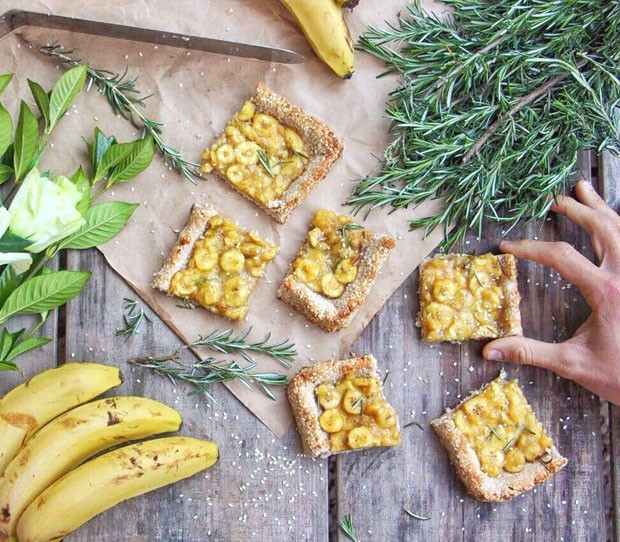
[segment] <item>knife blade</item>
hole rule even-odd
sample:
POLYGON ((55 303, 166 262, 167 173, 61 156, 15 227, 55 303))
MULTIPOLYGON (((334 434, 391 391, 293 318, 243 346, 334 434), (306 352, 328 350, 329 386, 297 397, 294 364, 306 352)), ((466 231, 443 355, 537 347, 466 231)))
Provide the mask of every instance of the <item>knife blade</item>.
POLYGON ((252 44, 222 40, 176 33, 91 20, 19 10, 10 10, 0 17, 0 39, 22 27, 29 26, 68 31, 148 43, 185 49, 287 64, 294 64, 304 62, 304 57, 293 51, 252 44))

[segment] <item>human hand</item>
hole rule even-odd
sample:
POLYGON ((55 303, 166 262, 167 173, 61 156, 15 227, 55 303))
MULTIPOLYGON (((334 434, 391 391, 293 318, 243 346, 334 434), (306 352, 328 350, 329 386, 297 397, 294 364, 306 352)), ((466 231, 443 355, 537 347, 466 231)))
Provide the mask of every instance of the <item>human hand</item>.
POLYGON ((495 340, 487 344, 483 350, 483 355, 487 360, 504 361, 525 365, 531 365, 551 370, 564 378, 573 380, 604 399, 620 405, 620 218, 595 191, 591 184, 583 180, 578 182, 575 189, 577 200, 570 197, 560 197, 551 209, 588 231, 596 257, 600 262, 598 266, 590 261, 569 244, 564 242, 544 242, 529 240, 502 243, 499 250, 512 254, 518 258, 526 258, 553 268, 566 280, 578 287, 592 310, 592 314, 579 328, 571 339, 561 343, 551 344, 524 337, 508 337, 495 340))

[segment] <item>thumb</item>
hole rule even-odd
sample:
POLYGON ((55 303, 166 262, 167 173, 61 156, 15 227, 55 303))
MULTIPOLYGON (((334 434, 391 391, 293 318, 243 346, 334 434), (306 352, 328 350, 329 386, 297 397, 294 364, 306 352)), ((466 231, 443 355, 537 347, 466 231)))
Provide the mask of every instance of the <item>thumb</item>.
POLYGON ((488 360, 495 361, 503 361, 510 362, 521 365, 531 365, 551 370, 562 376, 567 375, 570 371, 569 365, 563 354, 563 345, 543 342, 519 336, 501 338, 488 343, 483 350, 483 357, 488 360))

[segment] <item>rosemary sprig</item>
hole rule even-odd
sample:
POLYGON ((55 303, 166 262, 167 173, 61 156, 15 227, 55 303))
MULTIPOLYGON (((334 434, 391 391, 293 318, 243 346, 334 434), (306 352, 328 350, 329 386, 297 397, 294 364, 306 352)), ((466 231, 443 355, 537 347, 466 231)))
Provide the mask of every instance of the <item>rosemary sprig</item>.
POLYGON ((232 328, 221 331, 217 330, 204 337, 201 336, 198 340, 187 346, 192 347, 204 346, 214 351, 227 354, 237 352, 249 363, 255 363, 254 358, 249 354, 252 352, 265 355, 277 361, 287 368, 291 368, 291 363, 298 354, 294 344, 287 339, 270 343, 271 332, 262 341, 254 342, 250 342, 246 340, 252 330, 251 326, 246 332, 234 337, 232 328))
POLYGON ((358 224, 353 223, 349 223, 343 225, 336 228, 336 230, 344 240, 345 236, 345 235, 347 231, 356 231, 364 229, 364 227, 358 224))
POLYGON ((273 172, 269 157, 264 150, 258 149, 256 152, 259 162, 269 175, 270 177, 274 178, 275 176, 274 172, 273 172))
POLYGON ((409 510, 405 508, 403 508, 403 510, 406 514, 415 519, 424 521, 429 520, 432 518, 429 516, 424 516, 414 513, 409 510))
POLYGON ((351 542, 359 542, 357 537, 355 533, 354 527, 351 515, 346 515, 342 521, 339 524, 340 529, 351 542))
POLYGON ((268 386, 279 386, 286 385, 288 381, 286 375, 275 373, 255 373, 250 371, 257 365, 252 363, 242 368, 237 361, 218 361, 211 357, 204 358, 188 366, 180 363, 169 356, 163 357, 155 357, 135 358, 128 361, 135 365, 150 369, 156 374, 167 377, 175 384, 179 381, 193 385, 197 389, 189 395, 204 394, 214 403, 218 403, 209 390, 211 384, 231 381, 235 380, 239 381, 249 389, 253 389, 252 383, 258 385, 267 396, 274 400, 277 399, 268 386))
MULTIPOLYGON (((127 69, 121 74, 116 74, 108 70, 95 68, 88 66, 87 90, 95 85, 100 93, 106 97, 115 114, 120 114, 138 128, 142 129, 145 135, 151 135, 155 145, 167 164, 194 183, 196 178, 200 178, 197 164, 184 158, 181 152, 164 142, 162 135, 163 123, 147 117, 140 109, 145 107, 146 101, 151 95, 145 95, 136 87, 137 77, 129 77, 127 69)), ((23 34, 18 34, 22 40, 31 48, 57 61, 70 66, 76 66, 84 64, 83 60, 74 56, 77 51, 73 49, 66 49, 57 43, 49 45, 39 45, 29 41, 23 34)))
POLYGON ((351 411, 355 411, 359 406, 359 414, 362 415, 365 407, 365 402, 363 397, 361 397, 355 401, 351 407, 351 411))
POLYGON ((489 438, 492 434, 493 435, 500 440, 502 440, 502 438, 495 428, 489 425, 487 425, 488 428, 490 432, 489 433, 489 438))
POLYGON ((427 233, 439 226, 446 230, 445 249, 462 240, 469 230, 480 236, 487 220, 504 224, 506 232, 521 221, 544 219, 555 197, 566 189, 576 169, 580 149, 620 153, 620 118, 616 113, 620 100, 620 78, 616 76, 620 50, 610 45, 620 40, 620 11, 616 3, 605 0, 550 0, 543 2, 504 0, 445 0, 452 14, 444 19, 426 14, 418 1, 413 2, 399 22, 384 29, 368 28, 360 40, 359 48, 384 61, 388 72, 401 74, 401 82, 392 94, 387 114, 391 120, 393 140, 384 153, 379 172, 359 181, 348 201, 355 212, 387 206, 394 209, 415 207, 428 200, 443 199, 444 207, 436 214, 410 220, 411 229, 421 228, 427 233))
POLYGON ((126 327, 116 330, 115 336, 125 336, 125 341, 127 341, 138 332, 140 327, 144 321, 151 322, 151 320, 148 316, 143 308, 138 306, 138 301, 127 298, 123 298, 123 308, 124 312, 123 319, 126 327))

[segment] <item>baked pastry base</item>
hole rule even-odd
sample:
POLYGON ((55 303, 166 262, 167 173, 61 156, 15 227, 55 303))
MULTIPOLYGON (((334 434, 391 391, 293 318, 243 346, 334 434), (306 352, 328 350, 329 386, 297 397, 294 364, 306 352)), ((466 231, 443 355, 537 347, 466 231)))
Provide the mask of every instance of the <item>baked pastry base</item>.
MULTIPOLYGON (((303 453, 312 457, 325 457, 341 453, 345 453, 359 450, 347 450, 340 452, 331 452, 328 434, 321 427, 319 421, 321 410, 317 400, 315 390, 322 383, 327 382, 336 385, 348 375, 378 378, 376 359, 371 355, 362 355, 343 360, 328 360, 311 367, 302 368, 291 380, 287 387, 287 396, 293 412, 301 439, 303 453)), ((383 389, 381 389, 381 397, 385 401, 383 389)), ((400 430, 397 423, 396 431, 400 430)))
POLYGON ((386 235, 372 234, 371 242, 363 251, 358 264, 358 275, 354 282, 347 285, 341 296, 335 299, 330 299, 319 293, 314 291, 308 286, 295 278, 293 265, 290 266, 286 276, 277 293, 278 298, 291 306, 326 331, 335 332, 347 327, 351 321, 357 309, 363 304, 375 281, 379 271, 389 255, 396 245, 396 241, 386 235))
MULTIPOLYGON (((515 257, 509 254, 495 255, 502 269, 502 275, 500 283, 503 297, 503 308, 499 323, 499 333, 489 333, 488 329, 483 326, 476 327, 470 335, 462 340, 478 339, 487 339, 519 335, 523 334, 519 307, 520 301, 520 295, 518 290, 517 271, 517 261, 515 257)), ((446 336, 439 339, 430 339, 424 331, 423 320, 427 303, 423 300, 422 292, 428 287, 425 277, 426 269, 429 263, 437 259, 466 258, 474 258, 474 256, 459 254, 437 256, 423 260, 420 266, 419 294, 420 304, 420 309, 415 322, 416 326, 422 328, 422 341, 427 342, 448 342, 459 343, 461 340, 452 340, 446 336)))
MULTIPOLYGON (((555 446, 548 449, 543 461, 528 462, 520 473, 510 473, 506 471, 496 477, 489 476, 482 469, 477 454, 465 436, 456 426, 454 422, 454 411, 471 398, 483 390, 487 386, 474 391, 453 409, 446 409, 446 413, 430 423, 448 454, 450 460, 469 495, 478 500, 488 502, 499 502, 509 500, 531 489, 547 480, 566 465, 568 460, 559 453, 555 446)), ((504 378, 506 374, 502 373, 499 377, 504 378)))
POLYGON ((317 184, 327 175, 334 163, 341 155, 343 151, 343 147, 334 134, 329 128, 317 119, 309 115, 305 111, 269 89, 265 84, 259 83, 251 99, 256 107, 256 111, 271 115, 281 124, 294 130, 301 138, 308 153, 308 162, 303 173, 291 183, 282 195, 270 201, 265 205, 238 188, 219 172, 218 173, 226 182, 242 195, 254 203, 278 222, 283 224, 291 213, 317 184))
MULTIPOLYGON (((174 275, 179 271, 187 268, 193 252, 196 241, 203 237, 209 226, 210 219, 220 214, 212 206, 194 204, 187 223, 181 232, 167 259, 160 270, 154 274, 153 287, 171 296, 177 297, 170 293, 171 282, 174 275)), ((260 278, 248 275, 245 279, 249 282, 250 292, 250 298, 260 278)), ((182 298, 193 306, 200 306, 187 298, 182 298)), ((203 307, 213 313, 223 316, 214 309, 203 307)))

